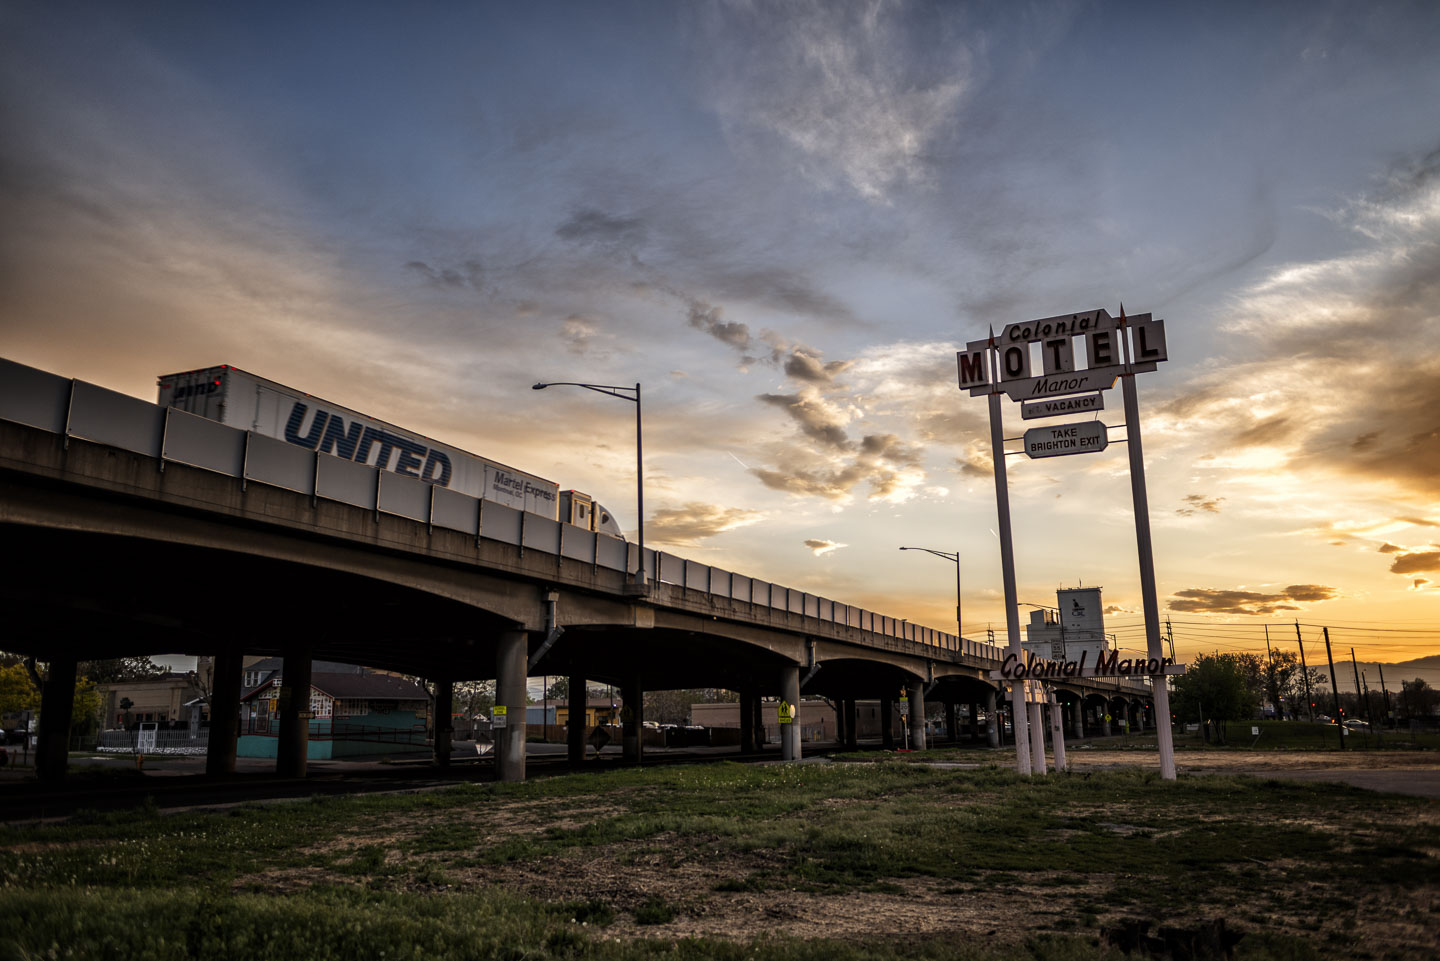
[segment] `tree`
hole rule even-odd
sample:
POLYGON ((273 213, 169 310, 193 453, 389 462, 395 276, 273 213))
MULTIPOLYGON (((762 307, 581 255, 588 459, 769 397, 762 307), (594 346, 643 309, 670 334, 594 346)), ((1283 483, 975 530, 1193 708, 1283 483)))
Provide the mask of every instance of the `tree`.
POLYGON ((1440 699, 1440 692, 1431 686, 1421 677, 1407 682, 1402 680, 1401 710, 1404 715, 1411 718, 1422 717, 1433 714, 1440 699))
POLYGON ((555 679, 545 691, 545 696, 548 700, 563 701, 568 701, 570 685, 569 684, 569 677, 561 676, 555 679))
POLYGON ((31 679, 30 674, 22 663, 16 662, 0 668, 0 713, 9 713, 27 710, 39 710, 39 692, 31 679))
POLYGON ((1214 654, 1197 656, 1190 664, 1185 674, 1177 676, 1175 683, 1175 711, 1182 718, 1211 722, 1216 742, 1224 745, 1227 721, 1253 718, 1264 685, 1256 686, 1256 680, 1264 676, 1257 665, 1250 662, 1261 660, 1254 655, 1214 654))
POLYGON ((77 667, 77 672, 91 679, 97 684, 102 684, 159 677, 167 673, 166 669, 156 664, 147 657, 123 657, 119 658, 82 661, 77 667))

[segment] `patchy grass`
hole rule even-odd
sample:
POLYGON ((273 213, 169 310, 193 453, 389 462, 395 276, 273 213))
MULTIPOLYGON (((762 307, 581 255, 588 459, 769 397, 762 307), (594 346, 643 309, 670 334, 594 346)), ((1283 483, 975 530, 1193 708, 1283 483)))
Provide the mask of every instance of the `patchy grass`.
POLYGON ((1433 802, 1301 782, 1207 775, 1167 783, 1152 772, 1128 770, 1025 779, 1003 769, 945 770, 889 759, 868 765, 696 765, 559 777, 517 785, 466 785, 427 794, 366 796, 163 816, 154 811, 81 817, 59 825, 0 829, 0 958, 45 956, 53 948, 82 957, 426 957, 641 958, 663 951, 674 957, 999 959, 1111 957, 1141 922, 1192 933, 1218 917, 1243 934, 1236 957, 1428 958, 1440 932, 1440 807, 1433 802))

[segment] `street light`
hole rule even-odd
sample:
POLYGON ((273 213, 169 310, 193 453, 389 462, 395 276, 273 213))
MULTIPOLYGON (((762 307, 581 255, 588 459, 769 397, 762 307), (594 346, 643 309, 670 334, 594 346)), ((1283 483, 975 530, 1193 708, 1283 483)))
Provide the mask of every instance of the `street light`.
POLYGON ((633 388, 628 387, 569 382, 535 383, 531 389, 542 390, 551 386, 575 386, 602 393, 635 403, 636 407, 637 498, 638 548, 637 568, 634 574, 636 586, 643 590, 647 584, 647 575, 645 569, 644 544, 643 467, 641 386, 638 382, 633 388))
POLYGON ((960 556, 959 552, 948 552, 918 547, 902 547, 898 550, 916 550, 923 551, 952 562, 956 565, 956 593, 957 645, 964 639, 961 625, 961 579, 960 556))

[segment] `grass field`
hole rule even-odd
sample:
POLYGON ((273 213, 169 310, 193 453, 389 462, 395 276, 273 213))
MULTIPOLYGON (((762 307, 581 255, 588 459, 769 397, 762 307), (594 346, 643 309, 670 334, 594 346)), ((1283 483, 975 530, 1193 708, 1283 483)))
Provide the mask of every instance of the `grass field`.
POLYGON ((1205 776, 1168 783, 1147 772, 1121 771, 1021 779, 1003 769, 945 770, 887 760, 860 765, 694 765, 560 777, 514 785, 468 785, 422 794, 340 798, 163 816, 156 811, 76 818, 59 825, 0 829, 0 958, 507 958, 960 959, 1120 957, 1145 928, 1204 952, 1217 939, 1215 920, 1243 936, 1234 949, 1238 958, 1433 958, 1440 929, 1440 804, 1308 783, 1205 776))

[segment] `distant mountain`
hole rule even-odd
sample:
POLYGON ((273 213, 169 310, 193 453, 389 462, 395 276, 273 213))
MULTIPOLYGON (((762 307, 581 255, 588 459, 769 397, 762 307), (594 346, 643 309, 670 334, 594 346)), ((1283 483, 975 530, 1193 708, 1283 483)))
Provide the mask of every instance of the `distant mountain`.
MULTIPOLYGON (((1364 685, 1373 690, 1381 690, 1380 675, 1383 670, 1385 688, 1393 693, 1401 691, 1401 681, 1408 682, 1420 677, 1433 687, 1440 688, 1440 655, 1430 655, 1425 657, 1394 663, 1358 662, 1358 669, 1362 672, 1364 685)), ((1343 662, 1337 659, 1335 666, 1338 684, 1342 693, 1355 690, 1354 671, 1347 656, 1343 662)), ((1323 659, 1317 666, 1327 669, 1323 659)))

